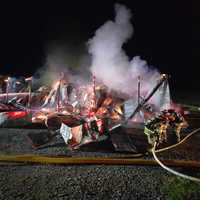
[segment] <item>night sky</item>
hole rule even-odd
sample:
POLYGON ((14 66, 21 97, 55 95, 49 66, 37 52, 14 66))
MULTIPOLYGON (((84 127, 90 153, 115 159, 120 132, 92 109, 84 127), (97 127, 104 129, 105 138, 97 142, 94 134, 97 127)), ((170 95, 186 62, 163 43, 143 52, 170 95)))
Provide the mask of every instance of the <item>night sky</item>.
POLYGON ((80 48, 84 47, 89 38, 93 36, 95 30, 99 28, 104 22, 114 17, 114 3, 116 2, 125 4, 128 8, 132 10, 133 16, 132 22, 135 30, 134 37, 123 47, 131 58, 136 55, 140 55, 143 59, 147 60, 148 64, 152 65, 159 69, 162 73, 168 73, 172 75, 172 87, 177 89, 186 91, 190 89, 198 92, 200 88, 200 74, 197 73, 200 66, 200 26, 198 23, 200 7, 197 2, 191 11, 191 1, 172 1, 136 1, 132 0, 122 1, 76 1, 66 1, 62 4, 57 1, 53 3, 29 3, 32 1, 26 1, 28 3, 10 2, 6 4, 1 3, 0 10, 0 74, 21 75, 31 75, 39 68, 44 65, 48 47, 54 44, 61 44, 66 45, 74 51, 80 52, 80 48))

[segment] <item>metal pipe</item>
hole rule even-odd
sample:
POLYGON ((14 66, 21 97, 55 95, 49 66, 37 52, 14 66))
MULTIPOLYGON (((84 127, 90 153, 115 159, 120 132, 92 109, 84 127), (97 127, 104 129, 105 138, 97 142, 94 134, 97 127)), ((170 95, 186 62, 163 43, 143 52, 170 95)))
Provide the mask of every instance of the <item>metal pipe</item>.
POLYGON ((57 106, 56 109, 58 113, 60 110, 60 90, 61 80, 60 80, 58 85, 57 92, 57 106))
POLYGON ((6 82, 6 103, 8 103, 8 97, 9 83, 9 76, 6 82))
POLYGON ((9 97, 22 96, 28 96, 29 94, 29 92, 21 92, 17 93, 6 93, 0 94, 0 98, 3 97, 1 98, 8 96, 9 97))
POLYGON ((149 102, 148 101, 154 94, 164 82, 168 80, 169 76, 165 74, 162 74, 160 79, 157 84, 152 90, 149 95, 140 102, 134 111, 131 115, 126 121, 126 123, 127 123, 129 119, 133 118, 137 112, 139 112, 141 108, 145 105, 145 103, 149 102))
POLYGON ((29 109, 31 105, 31 101, 32 89, 32 77, 29 81, 28 79, 29 83, 28 81, 29 87, 28 85, 29 89, 28 87, 29 91, 28 102, 28 107, 29 109))
POLYGON ((96 89, 95 91, 96 85, 96 78, 93 74, 93 106, 92 106, 95 110, 96 106, 96 89))
POLYGON ((138 76, 138 106, 140 103, 140 76, 138 76))

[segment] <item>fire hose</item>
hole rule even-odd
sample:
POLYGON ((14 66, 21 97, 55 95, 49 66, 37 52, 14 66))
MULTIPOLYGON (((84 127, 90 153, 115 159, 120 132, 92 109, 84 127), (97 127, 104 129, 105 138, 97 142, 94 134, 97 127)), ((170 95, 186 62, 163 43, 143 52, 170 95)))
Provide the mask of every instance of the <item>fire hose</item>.
POLYGON ((162 149, 155 150, 157 144, 155 141, 153 148, 150 150, 156 162, 164 169, 170 172, 171 173, 181 177, 189 180, 194 181, 200 182, 200 179, 198 178, 187 175, 184 174, 176 171, 168 167, 163 163, 160 161, 156 155, 157 152, 162 152, 170 149, 176 147, 184 142, 192 135, 200 130, 200 128, 199 128, 195 130, 194 130, 178 143, 162 149))
MULTIPOLYGON (((158 153, 166 151, 174 148, 182 144, 187 141, 188 137, 189 138, 196 133, 200 131, 200 128, 198 128, 196 129, 191 132, 186 136, 179 142, 175 144, 168 146, 164 148, 159 149, 155 149, 155 153, 158 153)), ((149 151, 147 151, 143 153, 138 153, 125 156, 122 156, 127 158, 141 157, 145 155, 148 155, 149 152, 151 152, 151 150, 149 151)))
POLYGON ((184 138, 179 142, 173 145, 171 145, 167 147, 161 149, 155 150, 156 153, 165 151, 176 147, 185 142, 186 142, 186 140, 194 134, 198 132, 199 130, 200 132, 200 128, 198 128, 196 129, 190 133, 184 138))
POLYGON ((155 142, 153 147, 151 151, 155 160, 162 168, 175 175, 192 181, 200 182, 200 179, 195 177, 190 176, 176 171, 168 167, 157 158, 159 157, 157 157, 155 152, 156 142, 155 142))
MULTIPOLYGON (((51 164, 72 165, 78 165, 82 164, 89 165, 96 165, 100 164, 107 165, 141 165, 156 166, 157 162, 153 160, 139 159, 133 159, 120 157, 118 158, 109 157, 111 158, 95 157, 77 157, 51 156, 45 156, 39 155, 27 154, 25 155, 0 155, 0 166, 1 164, 5 165, 6 164, 15 162, 16 163, 23 163, 28 164, 28 163, 32 164, 36 163, 45 164, 51 164)), ((162 162, 169 166, 193 168, 200 168, 200 162, 181 160, 175 160, 177 161, 171 160, 163 160, 162 162)))
POLYGON ((178 176, 194 181, 200 181, 200 179, 183 174, 171 169, 166 166, 165 165, 177 167, 200 168, 200 163, 196 161, 174 160, 162 160, 162 162, 158 159, 155 153, 168 150, 172 148, 176 147, 186 141, 187 139, 200 130, 200 128, 198 128, 193 131, 178 143, 174 145, 172 145, 166 148, 155 150, 156 143, 151 151, 153 155, 155 160, 137 159, 133 159, 133 157, 144 155, 145 154, 138 154, 127 157, 126 156, 114 157, 105 158, 99 157, 73 157, 49 156, 45 156, 29 154, 23 155, 0 155, 0 165, 5 165, 16 163, 19 165, 23 163, 26 164, 32 164, 36 163, 45 164, 55 164, 72 165, 89 164, 93 164, 116 165, 149 165, 154 166, 158 164, 163 168, 168 171, 178 176))

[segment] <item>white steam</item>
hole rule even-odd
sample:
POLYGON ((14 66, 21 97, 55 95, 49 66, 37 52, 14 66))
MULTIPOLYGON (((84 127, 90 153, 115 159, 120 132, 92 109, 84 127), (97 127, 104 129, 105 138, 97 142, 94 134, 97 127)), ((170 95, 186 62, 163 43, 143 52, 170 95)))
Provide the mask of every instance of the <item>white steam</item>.
POLYGON ((159 73, 155 70, 151 69, 144 60, 141 60, 139 56, 134 57, 131 62, 125 52, 122 48, 123 44, 127 42, 128 39, 130 39, 133 33, 133 27, 131 23, 131 12, 124 6, 119 4, 115 4, 115 11, 116 15, 114 21, 108 21, 103 25, 95 32, 95 36, 88 41, 89 47, 89 52, 92 56, 91 72, 101 81, 110 88, 121 92, 126 93, 132 96, 137 96, 133 94, 135 94, 137 90, 137 80, 138 76, 141 76, 141 93, 145 94, 154 87, 159 76, 159 73))

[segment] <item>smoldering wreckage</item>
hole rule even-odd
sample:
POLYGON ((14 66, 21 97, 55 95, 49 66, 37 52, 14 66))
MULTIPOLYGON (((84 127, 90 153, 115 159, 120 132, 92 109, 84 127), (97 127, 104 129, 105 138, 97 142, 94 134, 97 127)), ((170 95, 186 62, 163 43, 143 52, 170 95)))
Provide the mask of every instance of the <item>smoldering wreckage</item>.
POLYGON ((108 138, 111 131, 120 126, 133 126, 137 124, 144 128, 144 133, 148 136, 148 141, 152 146, 155 141, 159 144, 167 140, 167 128, 172 127, 177 138, 177 141, 180 141, 180 132, 182 128, 187 127, 187 123, 181 114, 175 111, 170 105, 168 81, 169 75, 162 74, 155 85, 145 98, 140 93, 141 81, 139 76, 136 84, 138 85, 137 102, 135 102, 128 96, 109 89, 104 85, 96 82, 95 76, 92 76, 91 84, 85 85, 76 85, 65 78, 66 76, 62 73, 60 79, 50 88, 45 86, 39 87, 37 91, 32 91, 32 78, 22 78, 18 79, 9 77, 3 81, 1 86, 3 94, 0 94, 1 106, 1 110, 0 117, 1 127, 24 126, 32 124, 44 124, 50 133, 44 141, 35 141, 32 137, 32 145, 36 147, 44 144, 50 142, 52 138, 58 134, 61 134, 66 144, 69 149, 76 149, 84 144, 104 140, 108 138), (151 98, 155 95, 160 97, 159 108, 157 105, 150 103, 151 98))
MULTIPOLYGON (((131 16, 131 12, 123 5, 116 4, 115 7, 116 14, 115 21, 108 21, 97 30, 94 37, 88 43, 89 49, 92 59, 90 74, 90 81, 84 82, 77 80, 79 76, 73 77, 70 73, 63 71, 58 68, 59 76, 53 80, 52 85, 41 85, 34 87, 35 77, 21 78, 0 76, 0 127, 21 127, 25 128, 36 127, 44 127, 48 130, 48 134, 37 137, 33 134, 28 135, 30 143, 35 149, 47 144, 60 135, 66 144, 66 148, 70 151, 77 149, 84 145, 94 142, 109 140, 118 128, 128 129, 131 127, 142 129, 149 145, 149 149, 157 148, 164 143, 168 145, 168 132, 173 133, 177 143, 182 139, 181 133, 183 129, 190 125, 190 112, 199 112, 199 107, 187 107, 173 103, 171 99, 168 81, 170 77, 166 74, 161 74, 156 71, 149 68, 146 63, 137 56, 130 61, 123 50, 122 45, 132 36, 133 28, 130 22, 131 16)), ((138 153, 138 150, 127 134, 123 132, 123 136, 130 145, 120 145, 125 141, 115 140, 111 140, 116 151, 138 153)), ((199 179, 192 178, 187 176, 178 174, 180 176, 199 181, 199 179)), ((177 174, 171 170, 172 173, 177 174)))

